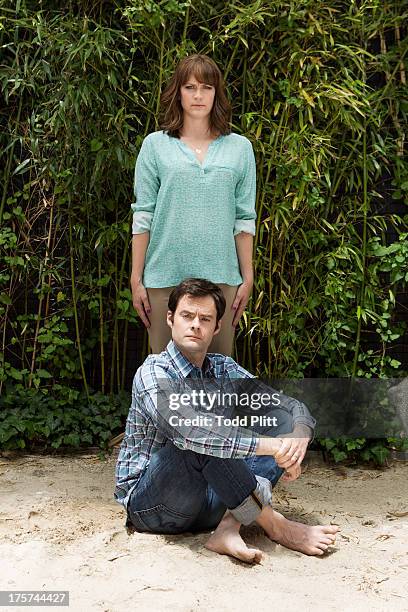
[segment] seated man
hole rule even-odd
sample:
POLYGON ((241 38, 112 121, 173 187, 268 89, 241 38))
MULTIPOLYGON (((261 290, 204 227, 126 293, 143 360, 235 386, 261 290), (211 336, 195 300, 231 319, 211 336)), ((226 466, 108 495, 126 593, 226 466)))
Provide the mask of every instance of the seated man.
MULTIPOLYGON (((302 462, 315 424, 305 405, 291 398, 287 408, 292 417, 293 431, 278 437, 263 437, 251 430, 231 426, 223 430, 227 435, 220 435, 203 419, 189 430, 172 426, 159 407, 160 385, 166 381, 181 381, 191 378, 199 381, 255 378, 231 358, 220 354, 206 354, 213 336, 219 332, 226 304, 222 292, 214 283, 201 279, 187 279, 177 286, 169 296, 167 321, 172 331, 172 339, 162 353, 148 356, 134 377, 131 405, 117 463, 115 498, 127 509, 128 519, 138 531, 169 534, 216 529, 205 545, 208 549, 223 554, 227 554, 247 562, 260 562, 261 550, 247 547, 239 532, 241 524, 248 525, 256 520, 270 539, 292 549, 311 555, 321 555, 334 543, 339 527, 331 525, 309 526, 289 520, 272 508, 272 488, 285 470, 284 480, 294 480, 300 475, 302 462)), ((199 415, 203 412, 189 407, 190 413, 199 415)))

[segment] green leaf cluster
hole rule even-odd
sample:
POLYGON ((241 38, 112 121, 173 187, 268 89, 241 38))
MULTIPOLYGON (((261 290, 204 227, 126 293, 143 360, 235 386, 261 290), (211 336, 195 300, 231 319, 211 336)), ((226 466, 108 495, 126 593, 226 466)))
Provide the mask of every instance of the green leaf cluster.
POLYGON ((56 384, 51 393, 45 394, 32 389, 7 390, 0 399, 0 450, 17 449, 39 449, 44 450, 76 448, 87 446, 96 446, 107 450, 109 440, 120 432, 129 408, 130 396, 125 392, 112 397, 93 391, 88 398, 85 393, 56 384))

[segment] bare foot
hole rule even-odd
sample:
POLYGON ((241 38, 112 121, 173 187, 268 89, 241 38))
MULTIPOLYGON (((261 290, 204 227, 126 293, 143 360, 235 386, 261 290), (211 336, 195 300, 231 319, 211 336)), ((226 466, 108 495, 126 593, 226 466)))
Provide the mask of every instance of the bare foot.
POLYGON ((239 533, 240 524, 231 514, 227 514, 221 521, 205 545, 206 548, 215 552, 232 556, 248 563, 259 563, 262 558, 262 552, 258 549, 248 547, 242 539, 239 533))
POLYGON ((321 525, 311 526, 289 520, 279 513, 268 507, 263 510, 257 521, 264 529, 270 539, 286 547, 303 553, 309 555, 322 555, 329 547, 335 543, 336 534, 340 531, 340 527, 333 525, 321 525))

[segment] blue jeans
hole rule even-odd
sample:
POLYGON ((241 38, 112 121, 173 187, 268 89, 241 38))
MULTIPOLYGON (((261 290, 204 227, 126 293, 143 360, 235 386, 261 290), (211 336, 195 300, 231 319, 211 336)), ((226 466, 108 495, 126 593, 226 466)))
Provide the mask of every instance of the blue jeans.
POLYGON ((212 530, 218 525, 226 510, 244 506, 253 496, 260 509, 259 498, 254 493, 257 489, 257 475, 267 479, 270 489, 275 485, 284 471, 271 456, 256 456, 243 459, 223 459, 178 448, 169 440, 162 448, 152 455, 149 464, 131 495, 128 506, 128 519, 138 531, 171 534, 212 530))

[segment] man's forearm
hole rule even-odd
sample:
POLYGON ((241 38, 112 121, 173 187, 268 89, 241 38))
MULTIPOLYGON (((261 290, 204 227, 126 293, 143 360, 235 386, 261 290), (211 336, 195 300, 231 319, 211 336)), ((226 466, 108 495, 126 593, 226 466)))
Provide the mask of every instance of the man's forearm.
POLYGON ((267 437, 262 437, 258 439, 258 443, 256 449, 256 455, 264 455, 273 456, 277 452, 281 445, 281 441, 279 438, 267 437))

